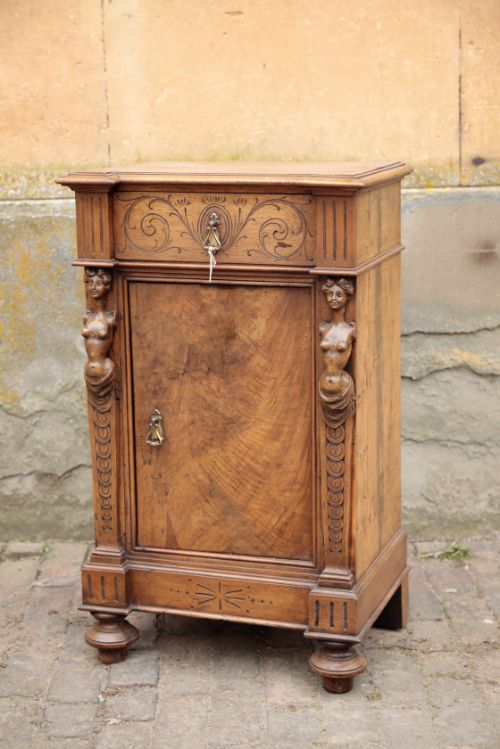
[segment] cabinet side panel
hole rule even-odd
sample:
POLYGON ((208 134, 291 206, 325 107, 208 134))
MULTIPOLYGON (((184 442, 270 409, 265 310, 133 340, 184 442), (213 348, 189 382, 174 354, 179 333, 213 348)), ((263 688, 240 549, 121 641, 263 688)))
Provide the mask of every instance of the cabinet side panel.
POLYGON ((353 537, 356 577, 362 574, 400 526, 400 299, 399 295, 400 259, 397 255, 360 276, 357 282, 356 309, 357 335, 355 363, 356 399, 354 479, 353 496, 354 500, 353 537))
POLYGON ((389 260, 381 266, 380 272, 382 315, 382 363, 380 376, 382 380, 383 412, 381 454, 382 489, 384 496, 384 514, 382 518, 381 540, 384 547, 401 525, 401 447, 400 430, 401 408, 400 321, 400 255, 389 260))

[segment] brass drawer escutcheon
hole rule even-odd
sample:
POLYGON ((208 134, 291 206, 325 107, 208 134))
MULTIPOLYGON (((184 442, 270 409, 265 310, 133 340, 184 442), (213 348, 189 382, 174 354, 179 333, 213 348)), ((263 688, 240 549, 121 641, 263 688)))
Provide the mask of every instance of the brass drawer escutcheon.
POLYGON ((207 226, 207 232, 203 247, 207 252, 209 257, 209 282, 211 282, 213 270, 216 264, 215 254, 221 249, 221 242, 219 233, 220 219, 219 214, 215 211, 210 214, 207 226))

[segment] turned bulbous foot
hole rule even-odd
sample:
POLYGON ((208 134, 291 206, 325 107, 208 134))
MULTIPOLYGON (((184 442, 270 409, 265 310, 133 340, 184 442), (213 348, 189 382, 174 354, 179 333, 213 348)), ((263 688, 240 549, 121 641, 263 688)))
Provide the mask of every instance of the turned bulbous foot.
POLYGON ((127 648, 139 639, 139 630, 126 620, 124 615, 94 612, 91 612, 96 621, 85 633, 85 640, 89 645, 98 649, 98 656, 100 661, 106 664, 116 663, 122 661, 126 658, 128 653, 127 648))
POLYGON ((309 658, 309 664, 312 671, 321 677, 324 689, 330 692, 339 694, 348 692, 352 689, 354 677, 362 673, 366 668, 367 663, 366 658, 351 647, 340 643, 328 643, 309 658))

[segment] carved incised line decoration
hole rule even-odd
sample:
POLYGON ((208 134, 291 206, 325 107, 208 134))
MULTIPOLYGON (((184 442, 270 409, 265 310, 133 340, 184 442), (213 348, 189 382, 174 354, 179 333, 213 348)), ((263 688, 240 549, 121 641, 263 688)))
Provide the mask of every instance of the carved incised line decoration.
POLYGON ((217 195, 189 196, 183 194, 126 196, 118 194, 115 212, 122 217, 121 224, 125 243, 117 249, 117 253, 125 253, 132 248, 150 254, 169 252, 180 254, 194 244, 200 248, 200 255, 207 255, 204 246, 210 216, 216 211, 220 222, 219 234, 222 253, 236 248, 249 257, 260 254, 277 261, 303 255, 308 261, 313 259, 307 256, 307 240, 311 236, 305 211, 311 204, 311 198, 296 198, 293 203, 288 196, 265 197, 236 195, 232 196, 217 195))
POLYGON ((112 278, 109 272, 102 269, 85 269, 85 283, 89 299, 92 304, 92 309, 87 310, 84 316, 83 336, 88 359, 84 373, 93 428, 93 439, 95 454, 96 478, 102 525, 103 530, 112 531, 112 470, 111 419, 114 400, 115 365, 109 355, 116 323, 116 311, 106 310, 106 300, 111 286, 112 278))
POLYGON ((176 578, 175 582, 166 591, 172 595, 173 607, 188 610, 204 609, 210 612, 216 611, 237 616, 255 615, 262 614, 262 607, 271 607, 275 604, 262 589, 259 585, 246 585, 240 582, 227 580, 204 579, 202 583, 190 577, 183 581, 176 578))
POLYGON ((215 603, 221 612, 224 608, 229 608, 240 609, 243 602, 246 602, 246 597, 243 593, 243 589, 232 586, 225 586, 219 581, 212 586, 208 586, 200 583, 196 583, 196 590, 194 594, 197 608, 209 603, 215 603))
POLYGON ((328 517, 328 547, 331 552, 342 553, 343 549, 344 511, 345 486, 346 422, 348 415, 353 412, 355 391, 353 379, 345 369, 351 355, 353 341, 356 334, 356 324, 345 320, 345 310, 348 300, 354 293, 354 288, 350 280, 329 278, 323 284, 321 288, 332 311, 331 320, 320 324, 321 347, 324 367, 319 383, 319 396, 326 425, 326 470, 328 517))

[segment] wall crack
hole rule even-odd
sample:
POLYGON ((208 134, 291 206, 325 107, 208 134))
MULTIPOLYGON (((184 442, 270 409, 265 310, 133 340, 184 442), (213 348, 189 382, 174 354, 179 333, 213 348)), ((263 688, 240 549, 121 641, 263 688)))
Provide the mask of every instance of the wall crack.
POLYGON ((33 477, 51 477, 57 480, 68 478, 73 473, 83 468, 86 469, 91 469, 91 464, 82 463, 74 466, 60 473, 53 471, 49 472, 37 470, 34 470, 26 472, 21 472, 0 476, 0 483, 10 480, 17 479, 21 479, 33 477))

